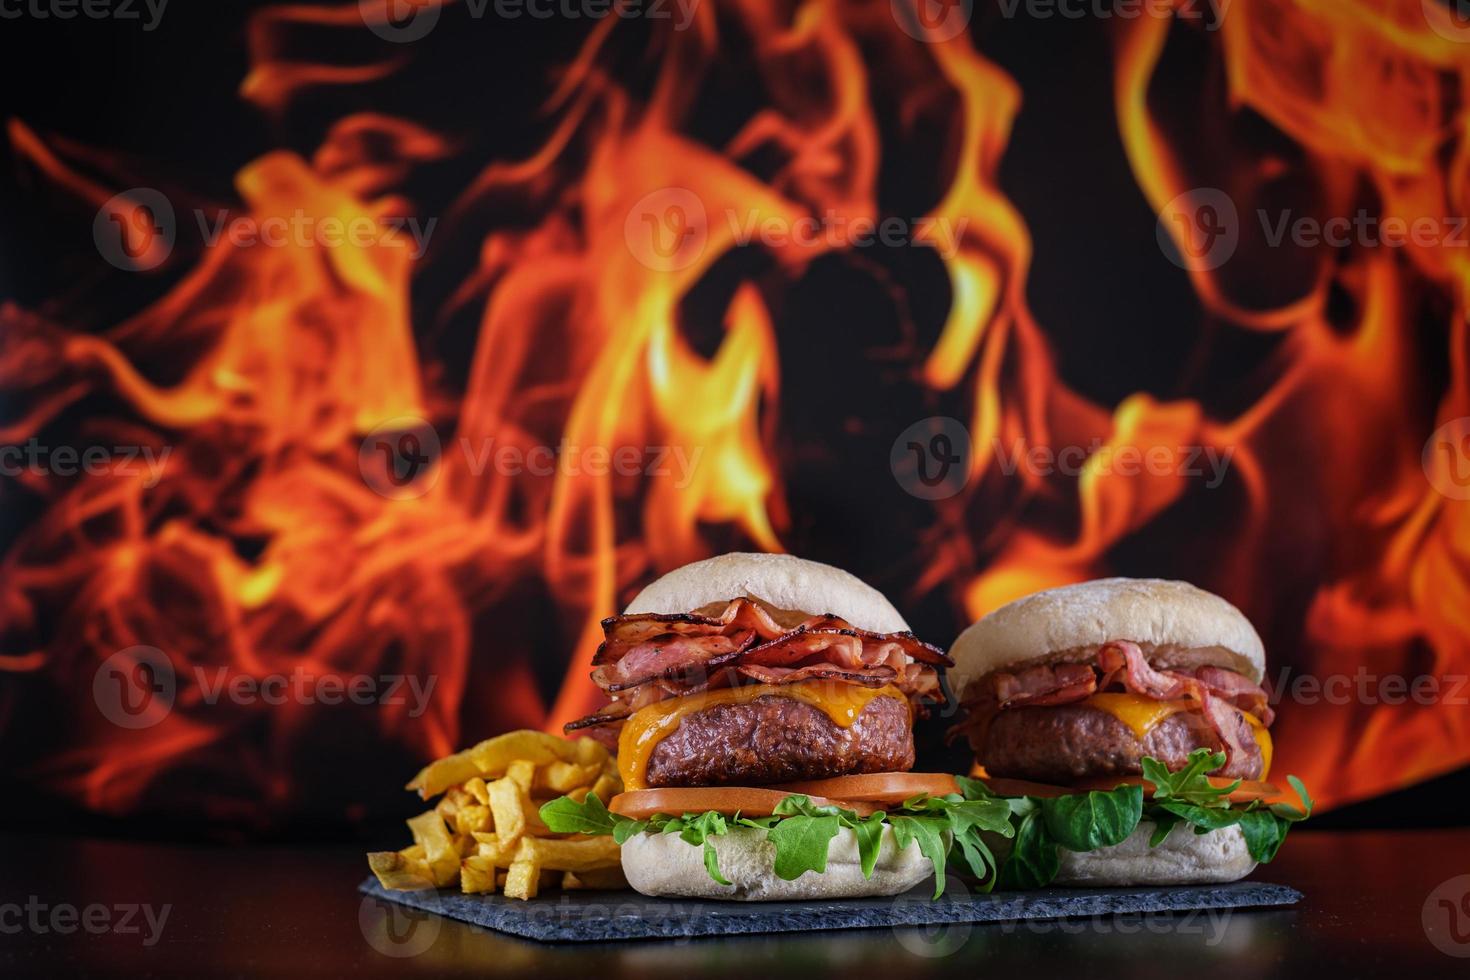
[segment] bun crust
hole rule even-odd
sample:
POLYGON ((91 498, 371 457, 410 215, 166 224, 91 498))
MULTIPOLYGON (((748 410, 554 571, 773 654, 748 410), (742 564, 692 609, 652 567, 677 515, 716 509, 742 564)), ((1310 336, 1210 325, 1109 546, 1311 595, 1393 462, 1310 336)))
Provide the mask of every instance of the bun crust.
POLYGON ((988 614, 963 632, 949 651, 957 664, 949 672, 952 689, 961 696, 972 680, 1011 666, 1067 662, 1113 639, 1136 642, 1153 665, 1162 669, 1215 665, 1233 670, 1259 684, 1266 670, 1262 640, 1247 618, 1225 599, 1184 582, 1158 579, 1108 578, 1046 590, 1014 601, 988 614))
POLYGON ((1198 884, 1231 882, 1243 878, 1255 869, 1257 863, 1251 858, 1239 825, 1201 835, 1195 834, 1190 826, 1177 826, 1159 846, 1150 848, 1149 840, 1155 825, 1146 820, 1121 844, 1088 852, 1074 852, 1060 848, 1060 870, 1055 883, 1101 887, 1113 886, 1198 884))
POLYGON ((782 901, 899 895, 933 875, 933 867, 914 841, 900 851, 890 827, 884 826, 876 867, 871 878, 863 878, 855 832, 844 827, 830 843, 825 873, 807 872, 792 882, 781 879, 773 872, 774 846, 766 838, 766 832, 752 828, 731 828, 727 834, 710 838, 717 853, 720 873, 732 884, 724 887, 712 879, 704 867, 702 848, 682 841, 677 834, 641 833, 629 839, 622 847, 622 867, 629 884, 641 894, 749 901, 782 901))
POLYGON ((729 553, 676 568, 644 588, 625 609, 625 614, 647 613, 666 614, 687 613, 712 603, 721 603, 742 596, 757 598, 778 609, 814 615, 832 613, 863 629, 881 633, 908 631, 908 625, 884 595, 852 574, 832 566, 783 554, 729 553))

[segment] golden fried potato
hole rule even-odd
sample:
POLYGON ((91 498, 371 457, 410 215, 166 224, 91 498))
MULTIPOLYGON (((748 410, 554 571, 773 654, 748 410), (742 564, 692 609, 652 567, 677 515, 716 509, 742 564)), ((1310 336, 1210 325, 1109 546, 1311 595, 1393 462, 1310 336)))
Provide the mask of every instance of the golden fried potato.
POLYGON ((518 760, 526 760, 536 767, 558 761, 604 766, 610 757, 605 747, 586 737, 571 741, 538 731, 519 730, 486 740, 470 748, 433 762, 423 768, 407 785, 408 789, 417 791, 426 799, 478 776, 484 778, 498 778, 504 775, 510 765, 518 760))
POLYGON ((507 898, 529 899, 536 897, 539 889, 541 869, 532 861, 513 861, 508 869, 503 891, 507 898))
POLYGON ((459 844, 451 837, 441 816, 433 809, 407 821, 415 842, 423 847, 431 878, 437 887, 444 887, 453 883, 458 874, 460 858, 459 844))
POLYGON ((461 863, 460 874, 461 891, 466 894, 493 893, 497 888, 497 867, 495 861, 479 856, 471 856, 463 859, 461 863))
POLYGON ((584 871, 620 865, 620 847, 611 837, 604 836, 559 840, 525 836, 519 840, 515 856, 515 861, 531 861, 542 867, 562 871, 584 871))
POLYGON ((422 858, 416 859, 407 856, 402 852, 371 852, 367 856, 370 869, 384 888, 399 890, 420 890, 436 886, 428 868, 422 858))

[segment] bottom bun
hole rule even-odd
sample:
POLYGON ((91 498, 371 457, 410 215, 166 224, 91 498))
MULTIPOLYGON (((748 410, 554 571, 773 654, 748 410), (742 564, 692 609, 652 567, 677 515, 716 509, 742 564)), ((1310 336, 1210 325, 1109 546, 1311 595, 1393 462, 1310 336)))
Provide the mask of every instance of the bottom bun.
POLYGON ((717 854, 720 873, 732 884, 724 886, 712 879, 705 868, 702 847, 685 843, 677 834, 643 833, 631 838, 622 845, 622 868, 630 886, 644 895, 692 897, 746 901, 772 901, 882 896, 901 894, 932 875, 933 867, 914 841, 900 850, 890 827, 884 826, 878 859, 871 878, 863 877, 855 832, 843 827, 829 844, 826 871, 820 874, 809 871, 790 882, 776 876, 773 869, 775 850, 763 830, 742 827, 730 829, 727 834, 710 838, 717 854))
POLYGON ((1239 826, 1232 826, 1198 836, 1189 825, 1178 825, 1158 847, 1149 847, 1149 839, 1155 828, 1153 823, 1144 820, 1128 838, 1116 845, 1089 852, 1074 852, 1060 847, 1060 870, 1054 883, 1090 886, 1165 885, 1218 883, 1236 881, 1251 873, 1256 867, 1239 826))

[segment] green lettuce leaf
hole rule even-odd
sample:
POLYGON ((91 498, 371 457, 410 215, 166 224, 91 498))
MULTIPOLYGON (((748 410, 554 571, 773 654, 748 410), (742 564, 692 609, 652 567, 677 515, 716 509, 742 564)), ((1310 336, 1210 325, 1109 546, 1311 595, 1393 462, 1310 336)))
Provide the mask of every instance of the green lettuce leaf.
POLYGON ((1096 791, 1042 800, 1041 814, 1049 835, 1060 845, 1073 851, 1084 852, 1118 844, 1127 838, 1137 827, 1143 813, 1143 790, 1142 786, 1130 785, 1106 792, 1096 791))

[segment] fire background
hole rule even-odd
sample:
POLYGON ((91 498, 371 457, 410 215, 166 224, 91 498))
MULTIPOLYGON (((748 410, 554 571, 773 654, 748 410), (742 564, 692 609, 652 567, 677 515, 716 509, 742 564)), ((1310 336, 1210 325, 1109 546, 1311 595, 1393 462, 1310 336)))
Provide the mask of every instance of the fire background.
MULTIPOLYGON (((502 4, 258 3, 5 6, 0 258, 0 444, 15 448, 0 479, 0 757, 7 828, 232 841, 372 838, 415 809, 398 785, 425 760, 515 726, 553 729, 598 703, 586 672, 599 622, 660 571, 727 549, 787 550, 849 568, 888 593, 922 637, 944 645, 975 617, 1033 589, 1112 574, 1187 578, 1240 604, 1266 638, 1278 713, 1276 774, 1299 773, 1324 805, 1317 828, 1462 825, 1470 745, 1470 350, 1465 323, 1469 29, 1435 2, 1277 0, 1049 8, 1035 3, 689 2, 642 8, 574 4, 547 17, 502 4), (866 241, 860 220, 892 220, 890 241, 866 241), (248 692, 298 678, 279 704, 248 692), (365 686, 324 704, 322 681, 365 686), (624 449, 622 470, 594 463, 624 449)), ((921 726, 921 768, 961 767, 938 717, 921 726)))

